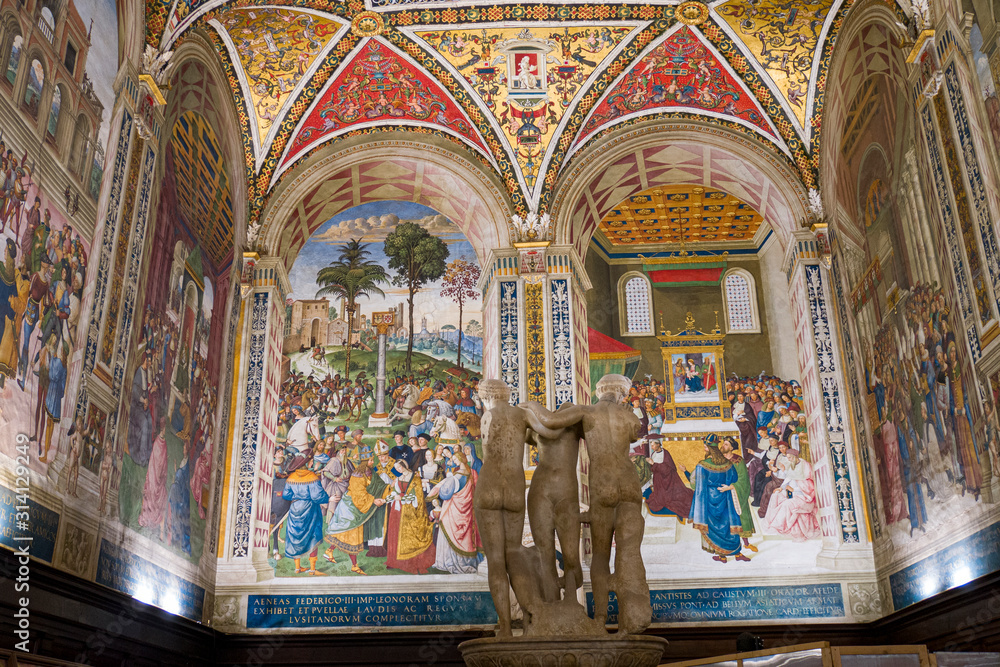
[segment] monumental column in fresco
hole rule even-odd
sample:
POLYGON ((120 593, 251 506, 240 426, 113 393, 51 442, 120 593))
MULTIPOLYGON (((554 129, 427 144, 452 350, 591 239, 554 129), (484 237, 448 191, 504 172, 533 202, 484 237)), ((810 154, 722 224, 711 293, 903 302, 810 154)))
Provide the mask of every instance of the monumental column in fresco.
POLYGON ((376 328, 377 336, 377 360, 375 397, 376 403, 375 410, 369 419, 369 427, 384 426, 391 426, 385 404, 387 339, 389 328, 395 325, 395 310, 373 312, 371 318, 372 325, 376 328))

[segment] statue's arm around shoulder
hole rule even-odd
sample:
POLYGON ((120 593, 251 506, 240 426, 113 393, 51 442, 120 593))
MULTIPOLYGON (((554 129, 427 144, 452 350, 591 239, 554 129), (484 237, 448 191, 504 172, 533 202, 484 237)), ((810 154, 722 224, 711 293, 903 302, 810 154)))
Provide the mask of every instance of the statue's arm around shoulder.
POLYGON ((531 428, 545 438, 553 439, 559 436, 558 430, 573 426, 581 421, 585 415, 585 410, 578 406, 569 406, 561 408, 556 412, 551 412, 536 402, 526 402, 519 405, 526 417, 531 428))

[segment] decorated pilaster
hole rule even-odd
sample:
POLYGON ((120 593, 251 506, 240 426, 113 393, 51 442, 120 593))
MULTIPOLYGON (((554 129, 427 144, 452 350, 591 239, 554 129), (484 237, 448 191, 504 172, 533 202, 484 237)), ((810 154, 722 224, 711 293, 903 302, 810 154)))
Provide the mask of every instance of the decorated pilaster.
POLYGON ((786 270, 789 281, 789 298, 792 306, 801 375, 810 442, 826 444, 810 448, 823 546, 817 560, 820 566, 841 570, 870 568, 872 556, 864 523, 864 515, 856 460, 853 428, 849 418, 849 394, 845 380, 830 273, 830 246, 827 226, 822 221, 822 207, 814 190, 811 229, 794 232, 786 257, 786 270))
POLYGON ((238 359, 238 374, 234 381, 231 399, 231 411, 233 423, 231 446, 226 468, 225 513, 220 531, 225 537, 219 548, 218 582, 223 585, 259 581, 273 576, 273 570, 268 564, 269 525, 272 482, 272 468, 279 403, 285 300, 289 290, 287 273, 281 260, 274 257, 262 257, 256 252, 244 253, 244 268, 241 280, 241 294, 245 295, 241 308, 235 352, 238 359))
POLYGON ((484 375, 504 380, 511 389, 511 402, 536 401, 554 410, 566 402, 585 403, 590 402, 585 293, 591 286, 574 247, 553 245, 548 239, 548 216, 532 216, 527 220, 514 217, 514 246, 491 250, 478 286, 484 296, 485 345, 484 356, 484 375))
POLYGON ((377 360, 375 397, 376 401, 375 412, 369 417, 369 427, 386 427, 391 425, 385 406, 386 378, 386 359, 387 337, 389 328, 395 325, 395 311, 372 312, 371 322, 377 333, 377 360))

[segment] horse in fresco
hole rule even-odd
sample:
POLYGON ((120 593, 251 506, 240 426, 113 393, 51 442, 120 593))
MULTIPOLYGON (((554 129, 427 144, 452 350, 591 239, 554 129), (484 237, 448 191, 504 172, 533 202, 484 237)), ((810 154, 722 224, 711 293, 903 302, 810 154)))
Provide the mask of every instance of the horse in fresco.
POLYGON ((460 433, 458 425, 454 419, 445 415, 441 414, 434 418, 433 426, 430 435, 437 440, 440 445, 453 446, 458 444, 460 440, 460 433))

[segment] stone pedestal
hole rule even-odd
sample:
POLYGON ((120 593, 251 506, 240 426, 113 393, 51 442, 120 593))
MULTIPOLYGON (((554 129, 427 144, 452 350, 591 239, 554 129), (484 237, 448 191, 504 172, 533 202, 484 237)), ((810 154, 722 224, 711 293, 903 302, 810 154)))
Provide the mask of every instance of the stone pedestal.
POLYGON ((539 637, 483 638, 463 642, 458 646, 467 667, 521 667, 526 665, 545 667, 654 667, 659 664, 667 644, 666 639, 642 635, 618 636, 609 634, 607 638, 549 638, 539 637))

